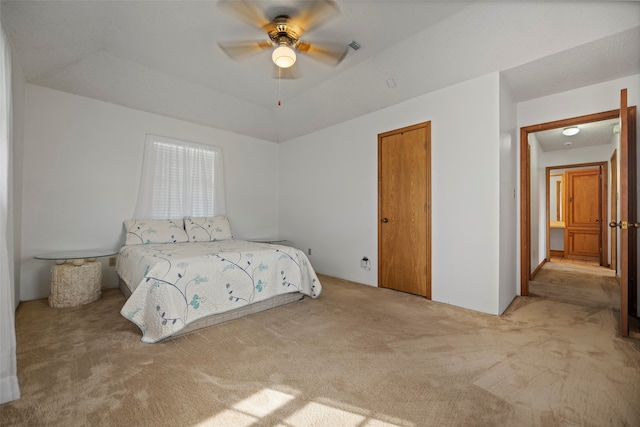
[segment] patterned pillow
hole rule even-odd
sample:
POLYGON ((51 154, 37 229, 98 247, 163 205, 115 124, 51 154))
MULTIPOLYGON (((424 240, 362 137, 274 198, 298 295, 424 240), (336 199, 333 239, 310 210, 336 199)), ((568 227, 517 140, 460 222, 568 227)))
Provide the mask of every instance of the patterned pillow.
POLYGON ((217 216, 213 217, 185 217, 184 219, 186 231, 190 242, 207 241, 217 241, 231 239, 232 237, 230 225, 228 218, 225 216, 217 216))
POLYGON ((126 233, 126 238, 125 245, 145 244, 156 243, 167 243, 188 242, 188 237, 184 229, 184 223, 182 219, 167 219, 165 220, 128 220, 124 221, 124 225, 126 233))

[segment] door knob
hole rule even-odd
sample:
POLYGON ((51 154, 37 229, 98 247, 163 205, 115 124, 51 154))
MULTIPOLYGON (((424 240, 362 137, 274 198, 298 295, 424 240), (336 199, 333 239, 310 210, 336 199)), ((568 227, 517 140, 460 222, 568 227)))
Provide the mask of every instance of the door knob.
POLYGON ((618 227, 624 230, 628 229, 629 228, 640 228, 640 223, 634 222, 635 223, 630 223, 626 221, 621 221, 617 223, 613 221, 608 224, 612 228, 618 227))
POLYGON ((381 222, 386 223, 390 222, 389 221, 388 218, 383 218, 382 217, 381 222))

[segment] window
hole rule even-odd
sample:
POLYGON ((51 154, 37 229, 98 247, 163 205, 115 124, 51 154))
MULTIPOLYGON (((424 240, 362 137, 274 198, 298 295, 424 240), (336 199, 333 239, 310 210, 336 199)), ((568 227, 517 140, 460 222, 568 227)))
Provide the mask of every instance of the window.
POLYGON ((224 190, 222 166, 222 153, 220 148, 152 135, 147 135, 145 147, 140 188, 134 218, 139 219, 162 219, 181 218, 185 216, 211 216, 224 214, 224 190))

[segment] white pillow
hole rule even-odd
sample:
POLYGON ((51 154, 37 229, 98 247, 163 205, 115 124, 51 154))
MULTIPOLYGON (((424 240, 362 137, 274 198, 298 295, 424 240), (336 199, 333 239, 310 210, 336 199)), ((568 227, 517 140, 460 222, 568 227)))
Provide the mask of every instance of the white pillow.
POLYGON ((188 237, 184 229, 184 223, 182 219, 167 219, 165 220, 128 220, 124 221, 124 225, 126 233, 126 238, 125 245, 145 244, 156 243, 167 243, 188 242, 188 237))
POLYGON ((226 240, 232 238, 230 223, 226 216, 217 216, 213 217, 184 217, 185 228, 190 242, 215 241, 226 240))

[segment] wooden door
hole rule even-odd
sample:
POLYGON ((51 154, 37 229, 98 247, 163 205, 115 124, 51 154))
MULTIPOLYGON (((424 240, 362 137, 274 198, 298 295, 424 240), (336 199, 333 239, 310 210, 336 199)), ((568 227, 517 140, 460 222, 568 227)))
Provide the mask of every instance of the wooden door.
POLYGON ((622 89, 620 97, 620 163, 618 171, 618 176, 620 184, 620 206, 617 219, 612 220, 610 226, 619 228, 620 253, 618 259, 620 270, 620 332, 622 336, 629 336, 629 313, 637 315, 637 230, 640 226, 637 220, 636 175, 636 107, 627 107, 627 89, 622 89))
POLYGON ((592 259, 601 261, 600 256, 602 251, 601 228, 602 195, 601 190, 601 167, 581 170, 566 172, 566 206, 565 253, 568 258, 592 259))
MULTIPOLYGON (((618 181, 617 166, 618 162, 617 157, 617 153, 615 150, 610 158, 611 176, 610 218, 616 219, 618 215, 617 209, 618 201, 618 181)), ((611 258, 610 268, 617 273, 617 238, 618 240, 617 226, 610 229, 610 236, 611 258)))
POLYGON ((628 156, 627 163, 628 171, 627 175, 628 181, 628 203, 629 209, 628 214, 630 221, 634 223, 634 229, 629 232, 628 241, 628 254, 627 261, 628 283, 628 293, 627 297, 628 301, 628 315, 638 317, 637 303, 638 303, 638 279, 637 272, 638 250, 637 231, 640 226, 637 208, 638 204, 637 193, 637 136, 636 131, 637 115, 637 109, 634 105, 627 108, 626 126, 624 131, 626 135, 628 150, 628 156))
POLYGON ((620 97, 620 167, 618 171, 620 184, 620 208, 618 213, 620 220, 612 222, 611 226, 617 226, 621 229, 619 233, 620 239, 620 250, 619 259, 621 276, 620 285, 620 334, 625 337, 629 335, 628 311, 629 297, 629 232, 635 232, 635 228, 629 228, 629 186, 630 182, 629 177, 629 164, 627 159, 629 158, 629 126, 627 102, 627 89, 622 89, 620 97))
POLYGON ((379 197, 379 225, 378 229, 379 243, 379 286, 419 295, 431 299, 431 234, 430 201, 430 121, 405 128, 378 135, 379 197))

